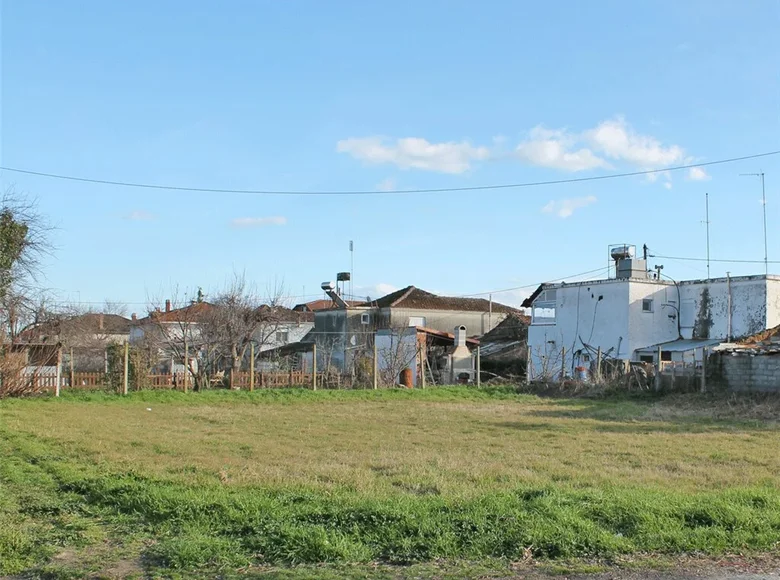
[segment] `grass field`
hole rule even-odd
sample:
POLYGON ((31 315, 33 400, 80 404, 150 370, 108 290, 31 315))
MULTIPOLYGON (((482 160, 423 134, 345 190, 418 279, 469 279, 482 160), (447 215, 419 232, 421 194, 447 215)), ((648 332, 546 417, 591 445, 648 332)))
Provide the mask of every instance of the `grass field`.
POLYGON ((516 394, 510 389, 441 388, 422 391, 137 393, 125 398, 98 394, 0 402, 0 537, 0 575, 24 572, 70 578, 101 572, 107 576, 236 573, 281 576, 312 574, 312 569, 290 566, 336 564, 338 577, 352 564, 360 578, 376 563, 402 565, 439 561, 456 562, 463 575, 468 562, 500 567, 519 560, 611 559, 628 554, 777 552, 780 541, 780 439, 777 401, 723 400, 695 395, 661 399, 555 399, 516 394))

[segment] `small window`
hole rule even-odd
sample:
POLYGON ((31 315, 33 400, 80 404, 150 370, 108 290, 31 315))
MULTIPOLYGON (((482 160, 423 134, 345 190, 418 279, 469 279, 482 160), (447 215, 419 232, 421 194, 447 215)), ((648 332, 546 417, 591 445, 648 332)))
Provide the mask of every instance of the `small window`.
POLYGON ((672 360, 672 355, 671 351, 662 351, 661 356, 661 360, 664 362, 671 362, 672 360))
POLYGON ((645 363, 653 363, 655 358, 651 355, 640 355, 639 360, 640 362, 645 363))
POLYGON ((287 331, 278 331, 276 334, 276 342, 280 344, 287 344, 289 341, 289 332, 287 331))
POLYGON ((411 327, 426 327, 426 317, 418 317, 412 316, 414 317, 409 317, 408 326, 411 327))
POLYGON ((361 324, 366 325, 370 324, 370 314, 368 313, 364 313, 362 314, 361 315, 361 324))
POLYGON ((643 299, 642 302, 642 311, 645 312, 652 313, 653 311, 653 300, 651 299, 643 299))

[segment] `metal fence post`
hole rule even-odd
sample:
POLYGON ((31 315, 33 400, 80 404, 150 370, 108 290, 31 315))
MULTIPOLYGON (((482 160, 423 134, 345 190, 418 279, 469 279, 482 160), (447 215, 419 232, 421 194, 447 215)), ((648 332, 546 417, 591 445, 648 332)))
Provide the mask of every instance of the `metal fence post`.
POLYGON ((481 357, 480 348, 481 347, 477 346, 476 351, 476 383, 477 387, 481 387, 481 357))
POLYGON ((662 375, 661 377, 662 369, 662 351, 660 345, 657 350, 657 360, 656 369, 655 386, 654 384, 655 391, 660 391, 662 383, 662 375))
POLYGON ((525 381, 526 385, 529 385, 531 381, 533 371, 532 352, 532 348, 529 346, 527 346, 527 354, 526 352, 527 357, 526 374, 525 381))
POLYGON ((378 348, 376 340, 376 335, 374 336, 373 353, 373 388, 375 391, 378 387, 378 348))

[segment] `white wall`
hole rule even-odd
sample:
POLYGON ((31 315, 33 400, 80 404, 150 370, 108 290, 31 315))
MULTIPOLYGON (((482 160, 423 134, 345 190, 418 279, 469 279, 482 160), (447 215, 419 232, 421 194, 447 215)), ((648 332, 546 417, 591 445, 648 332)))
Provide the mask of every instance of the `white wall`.
MULTIPOLYGON (((715 338, 726 339, 728 334, 729 285, 726 279, 715 279, 708 281, 686 281, 679 284, 682 302, 682 333, 684 338, 715 338)), ((733 339, 752 335, 774 325, 780 314, 780 310, 768 311, 768 304, 771 298, 777 303, 778 281, 767 280, 760 276, 731 278, 731 335, 733 339), (768 284, 773 287, 769 297, 767 293, 768 284)))
POLYGON ((772 328, 780 325, 780 279, 772 278, 767 281, 767 318, 766 322, 767 328, 772 328))
MULTIPOLYGON (((413 385, 417 386, 417 363, 418 355, 417 333, 412 327, 400 333, 395 330, 378 330, 375 336, 377 351, 377 366, 380 372, 395 366, 394 372, 402 370, 401 365, 412 369, 413 385)), ((400 377, 395 377, 396 384, 400 377)))
POLYGON ((508 316, 503 313, 492 312, 437 310, 398 308, 386 308, 382 310, 382 316, 387 317, 389 311, 391 317, 390 326, 394 328, 407 326, 410 318, 425 318, 425 327, 445 332, 451 333, 456 326, 466 326, 468 336, 480 336, 491 330, 508 316))
POLYGON ((631 355, 627 350, 629 322, 628 316, 629 284, 624 280, 605 280, 588 283, 557 286, 555 325, 532 325, 528 328, 534 377, 544 370, 559 376, 562 365, 561 354, 562 347, 566 349, 565 371, 571 374, 571 368, 584 362, 585 357, 576 355, 578 351, 584 351, 583 342, 594 349, 601 347, 603 352, 617 358, 626 358, 631 355))
POLYGON ((304 322, 300 323, 294 322, 277 323, 259 328, 254 334, 254 339, 259 345, 259 351, 262 352, 301 341, 314 327, 314 322, 304 322), (277 333, 282 333, 287 331, 288 337, 286 342, 277 339, 277 333))
POLYGON ((621 358, 627 359, 632 358, 635 350, 664 342, 672 341, 679 338, 677 317, 678 313, 678 301, 677 290, 673 284, 651 280, 645 281, 632 281, 628 282, 629 290, 628 315, 628 335, 624 343, 625 348, 621 348, 621 358), (652 300, 651 313, 643 310, 643 300, 652 300))

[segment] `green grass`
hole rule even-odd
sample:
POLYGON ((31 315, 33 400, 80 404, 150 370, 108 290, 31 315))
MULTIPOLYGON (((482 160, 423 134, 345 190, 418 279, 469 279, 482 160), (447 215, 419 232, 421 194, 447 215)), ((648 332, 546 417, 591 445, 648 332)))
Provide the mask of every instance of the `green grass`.
POLYGON ((488 568, 505 572, 509 563, 528 559, 565 563, 573 559, 601 560, 641 553, 667 554, 777 551, 780 540, 780 431, 776 423, 750 415, 748 405, 721 405, 717 398, 700 396, 593 400, 543 399, 505 389, 440 388, 423 391, 304 391, 175 393, 143 392, 124 398, 99 393, 69 395, 60 399, 0 401, 0 528, 0 575, 28 572, 55 577, 80 577, 94 573, 182 575, 247 572, 275 577, 318 575, 396 577, 396 565, 413 566, 417 576, 473 575, 488 568), (456 562, 455 571, 443 571, 436 562, 456 562))

